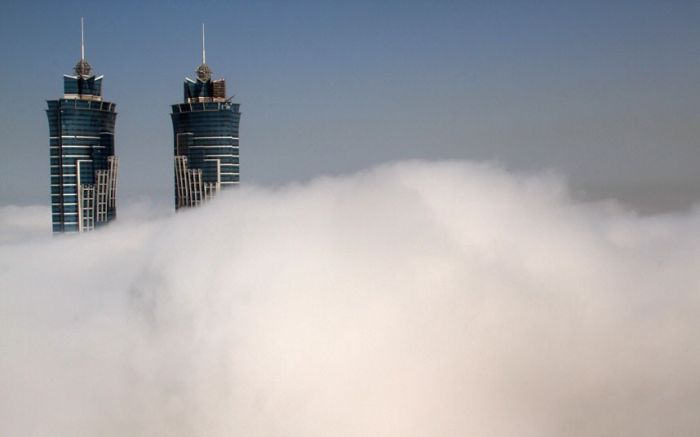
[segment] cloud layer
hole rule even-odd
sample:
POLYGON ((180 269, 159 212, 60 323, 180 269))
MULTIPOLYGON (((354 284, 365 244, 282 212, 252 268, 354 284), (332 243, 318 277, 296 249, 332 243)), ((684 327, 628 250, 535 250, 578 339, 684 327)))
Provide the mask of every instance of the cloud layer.
POLYGON ((492 166, 460 162, 438 163, 406 162, 279 189, 245 188, 224 194, 206 207, 173 216, 126 219, 86 236, 53 238, 38 230, 47 213, 43 208, 0 208, 0 402, 0 436, 51 436, 364 436, 624 436, 693 435, 700 431, 700 274, 700 212, 640 218, 612 203, 580 203, 571 199, 565 185, 556 176, 512 174, 492 166))

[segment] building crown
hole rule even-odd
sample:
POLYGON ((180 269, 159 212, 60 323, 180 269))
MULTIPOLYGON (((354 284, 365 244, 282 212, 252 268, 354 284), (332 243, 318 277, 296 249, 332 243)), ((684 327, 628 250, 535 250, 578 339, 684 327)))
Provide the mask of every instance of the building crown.
POLYGON ((184 86, 184 92, 185 102, 189 103, 202 102, 202 103, 213 102, 221 103, 226 101, 226 97, 225 83, 224 79, 212 80, 212 71, 206 62, 205 37, 205 31, 204 24, 202 24, 202 62, 195 71, 197 80, 186 78, 184 86))

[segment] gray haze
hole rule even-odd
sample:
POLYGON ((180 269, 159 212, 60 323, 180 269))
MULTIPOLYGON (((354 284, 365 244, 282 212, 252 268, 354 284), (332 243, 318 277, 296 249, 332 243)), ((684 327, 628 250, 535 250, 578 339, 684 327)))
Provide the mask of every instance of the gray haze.
POLYGON ((4 207, 0 216, 0 436, 204 437, 311 436, 457 437, 474 436, 569 437, 610 435, 618 437, 692 436, 700 433, 700 275, 700 211, 641 217, 611 201, 588 203, 573 200, 565 184, 555 174, 521 174, 482 164, 406 162, 274 189, 249 186, 223 194, 207 207, 173 216, 145 202, 124 207, 121 219, 106 229, 76 237, 48 237, 48 215, 43 207, 4 207))

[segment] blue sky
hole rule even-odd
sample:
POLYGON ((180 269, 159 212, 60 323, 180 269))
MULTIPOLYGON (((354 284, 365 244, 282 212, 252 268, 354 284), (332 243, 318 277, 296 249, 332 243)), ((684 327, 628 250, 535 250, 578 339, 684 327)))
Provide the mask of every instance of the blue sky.
POLYGON ((116 147, 120 160, 120 199, 143 196, 170 203, 172 188, 172 137, 168 106, 182 100, 182 82, 200 63, 200 23, 207 24, 207 59, 217 78, 222 76, 241 107, 241 169, 243 182, 275 184, 308 179, 318 175, 352 171, 382 162, 403 159, 465 159, 498 161, 513 169, 554 169, 569 178, 576 189, 602 195, 664 203, 677 196, 681 203, 700 199, 700 28, 700 5, 692 1, 472 2, 359 1, 351 2, 298 1, 40 2, 4 2, 0 24, 1 86, 0 113, 0 204, 45 202, 48 197, 48 132, 44 101, 61 96, 62 74, 70 73, 79 56, 79 16, 86 19, 86 56, 96 73, 105 75, 104 97, 118 104, 116 147))

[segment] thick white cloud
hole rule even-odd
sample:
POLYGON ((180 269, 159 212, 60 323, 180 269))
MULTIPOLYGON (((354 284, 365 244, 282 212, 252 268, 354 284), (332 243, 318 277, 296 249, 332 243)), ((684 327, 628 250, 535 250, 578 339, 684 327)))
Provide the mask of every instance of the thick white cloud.
POLYGON ((36 232, 48 212, 43 208, 2 208, 0 216, 4 228, 0 248, 0 428, 1 436, 384 436, 625 436, 694 435, 700 432, 700 213, 638 217, 611 203, 584 204, 571 200, 564 184, 552 175, 516 175, 482 164, 409 162, 278 189, 245 188, 224 194, 205 208, 166 217, 122 220, 102 230, 82 236, 56 238, 36 232))

